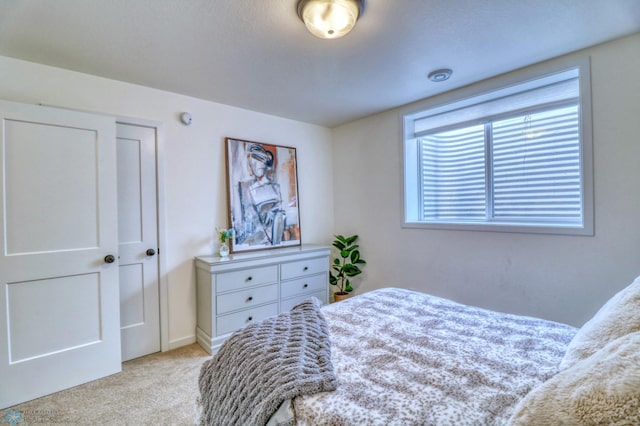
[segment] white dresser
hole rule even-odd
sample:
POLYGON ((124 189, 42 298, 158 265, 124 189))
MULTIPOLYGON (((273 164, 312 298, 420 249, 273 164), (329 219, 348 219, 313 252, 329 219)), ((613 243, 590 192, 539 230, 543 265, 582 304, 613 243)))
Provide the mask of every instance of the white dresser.
POLYGON ((195 258, 197 289, 197 342, 209 353, 215 353, 230 333, 253 322, 267 318, 288 310, 297 304, 312 296, 316 297, 326 304, 329 299, 329 290, 328 281, 330 248, 326 246, 310 245, 304 245, 297 247, 267 250, 248 253, 234 254, 224 258, 213 256, 204 256, 195 258))

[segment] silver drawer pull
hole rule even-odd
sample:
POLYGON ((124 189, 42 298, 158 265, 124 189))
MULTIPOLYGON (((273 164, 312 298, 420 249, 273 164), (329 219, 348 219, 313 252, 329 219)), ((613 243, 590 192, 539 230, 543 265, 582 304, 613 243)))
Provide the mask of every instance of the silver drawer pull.
POLYGON ((307 288, 308 286, 308 285, 306 282, 303 286, 303 288, 307 288))
POLYGON ((249 302, 251 302, 253 299, 253 297, 251 296, 249 296, 246 301, 249 302))

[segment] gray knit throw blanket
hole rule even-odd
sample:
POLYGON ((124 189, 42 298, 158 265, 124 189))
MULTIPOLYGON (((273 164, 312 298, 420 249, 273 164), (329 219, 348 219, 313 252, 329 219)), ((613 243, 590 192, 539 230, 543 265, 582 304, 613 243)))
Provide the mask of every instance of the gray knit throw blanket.
POLYGON ((327 324, 320 310, 320 300, 312 298, 297 305, 290 311, 248 326, 232 334, 213 358, 205 362, 201 369, 199 381, 201 412, 200 423, 207 425, 257 425, 264 426, 283 401, 298 396, 336 390, 337 383, 331 362, 330 343, 327 324))

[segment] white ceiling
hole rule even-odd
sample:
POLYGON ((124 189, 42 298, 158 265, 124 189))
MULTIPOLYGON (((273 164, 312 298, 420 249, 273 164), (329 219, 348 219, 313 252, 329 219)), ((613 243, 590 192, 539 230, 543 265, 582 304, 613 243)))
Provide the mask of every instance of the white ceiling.
POLYGON ((640 31, 640 0, 367 0, 365 12, 353 31, 342 39, 322 40, 310 35, 295 13, 296 0, 0 0, 0 55, 31 61, 175 92, 247 109, 331 127, 569 52, 640 31), (445 67, 455 70, 450 81, 432 84, 426 77, 431 70, 445 67))

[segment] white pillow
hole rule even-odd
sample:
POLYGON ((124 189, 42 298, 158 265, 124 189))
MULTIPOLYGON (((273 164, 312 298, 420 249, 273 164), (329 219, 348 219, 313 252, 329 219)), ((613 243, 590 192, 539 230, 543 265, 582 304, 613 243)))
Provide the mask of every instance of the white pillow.
POLYGON ((614 340, 588 358, 561 372, 533 390, 519 402, 509 422, 511 425, 640 425, 640 332, 635 332, 614 340))
POLYGON ((580 360, 588 357, 603 347, 609 342, 632 332, 640 331, 640 276, 634 282, 616 294, 603 305, 593 318, 583 325, 569 344, 565 354, 559 366, 560 371, 570 367, 580 360))

